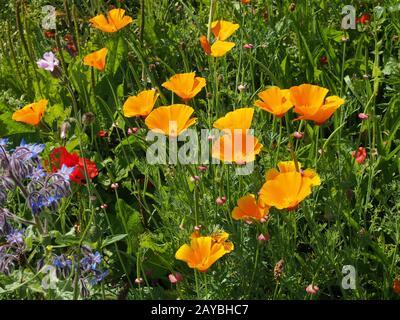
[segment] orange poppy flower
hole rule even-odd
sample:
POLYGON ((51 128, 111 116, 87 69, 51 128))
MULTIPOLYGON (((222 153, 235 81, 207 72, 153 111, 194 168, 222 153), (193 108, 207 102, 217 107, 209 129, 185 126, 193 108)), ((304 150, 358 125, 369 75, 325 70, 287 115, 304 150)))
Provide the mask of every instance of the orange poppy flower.
POLYGON ((222 41, 218 40, 210 46, 209 42, 205 36, 201 36, 200 38, 200 42, 203 49, 206 54, 215 57, 219 57, 223 56, 228 52, 235 46, 235 42, 222 41))
POLYGON ((239 29, 240 25, 223 20, 218 20, 211 23, 211 29, 213 33, 217 40, 225 41, 228 38, 238 29, 239 29))
POLYGON ((191 99, 195 96, 200 92, 202 88, 206 86, 206 79, 201 77, 195 77, 195 72, 187 73, 177 74, 173 76, 167 81, 162 84, 162 86, 169 90, 173 92, 185 101, 187 101, 191 99))
POLYGON ((230 129, 249 129, 251 125, 253 117, 254 112, 254 108, 241 108, 231 112, 228 112, 225 116, 220 118, 214 122, 213 127, 221 130, 230 129))
POLYGON ((290 99, 295 106, 294 111, 301 116, 294 120, 309 120, 314 121, 317 125, 321 125, 328 120, 331 116, 345 101, 337 96, 331 96, 325 99, 325 98, 329 90, 315 85, 307 84, 303 84, 301 85, 290 88, 290 99))
POLYGON ((255 105, 266 111, 271 113, 279 118, 283 117, 285 113, 293 107, 293 104, 290 99, 290 91, 286 89, 281 89, 278 87, 274 86, 258 94, 261 100, 256 100, 255 105))
POLYGON ((263 204, 260 200, 258 202, 253 194, 249 194, 240 198, 237 203, 237 206, 233 209, 232 214, 233 219, 238 220, 243 220, 250 221, 254 220, 259 221, 266 217, 269 211, 269 207, 263 204))
POLYGON ((212 147, 212 157, 220 160, 226 162, 234 162, 238 164, 243 164, 254 161, 256 155, 260 153, 263 146, 256 137, 247 133, 246 130, 231 130, 224 135, 218 138, 214 143, 212 147))
POLYGON ((250 4, 251 0, 241 0, 242 4, 250 4))
POLYGON ((226 241, 227 237, 224 237, 218 240, 217 240, 215 236, 197 236, 191 238, 191 242, 190 246, 187 244, 182 245, 177 251, 175 255, 176 259, 186 262, 190 268, 195 268, 201 272, 205 272, 219 259, 226 254, 230 252, 234 249, 233 243, 226 241))
POLYGON ((101 71, 104 71, 106 63, 106 57, 108 52, 108 48, 103 48, 99 50, 85 56, 84 59, 84 64, 95 68, 101 71))
POLYGON ((123 106, 123 113, 125 117, 147 116, 152 110, 157 99, 159 95, 155 90, 146 90, 139 93, 138 95, 129 97, 126 101, 123 106))
POLYGON ((293 161, 288 161, 278 163, 279 171, 273 168, 266 173, 266 180, 260 191, 259 195, 262 202, 271 207, 275 207, 278 209, 286 209, 290 210, 296 208, 300 202, 304 200, 311 192, 311 187, 314 186, 320 185, 320 179, 316 172, 310 169, 296 171, 295 165, 293 161))
POLYGON ((146 126, 151 130, 173 137, 177 137, 189 127, 197 122, 197 118, 190 118, 190 117, 194 111, 194 109, 186 105, 179 104, 175 104, 170 106, 163 106, 158 108, 154 110, 149 114, 145 120, 146 126))
POLYGON ((32 125, 36 125, 35 126, 39 124, 43 116, 47 105, 49 100, 43 99, 39 101, 28 105, 19 110, 15 111, 12 116, 12 119, 16 121, 21 122, 32 125))
POLYGON ((112 33, 116 32, 123 28, 134 20, 129 16, 125 16, 125 10, 121 9, 113 9, 108 12, 106 17, 102 14, 98 15, 94 17, 89 20, 92 26, 105 32, 112 33))

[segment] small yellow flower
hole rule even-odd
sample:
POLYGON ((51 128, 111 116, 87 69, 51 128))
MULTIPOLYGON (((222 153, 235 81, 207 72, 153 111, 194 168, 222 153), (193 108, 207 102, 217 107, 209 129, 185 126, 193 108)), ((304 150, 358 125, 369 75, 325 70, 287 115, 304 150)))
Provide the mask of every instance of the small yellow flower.
POLYGON ((125 10, 121 9, 114 9, 109 11, 106 18, 103 14, 94 17, 89 20, 91 22, 92 26, 103 31, 103 32, 112 33, 116 32, 123 28, 134 20, 129 16, 125 16, 125 10))

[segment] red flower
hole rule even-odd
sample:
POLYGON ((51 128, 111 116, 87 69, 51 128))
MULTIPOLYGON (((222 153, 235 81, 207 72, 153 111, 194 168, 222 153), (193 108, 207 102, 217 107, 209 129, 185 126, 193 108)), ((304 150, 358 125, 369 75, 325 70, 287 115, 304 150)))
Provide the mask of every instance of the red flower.
POLYGON ((55 36, 55 31, 53 30, 48 30, 44 31, 44 34, 46 38, 51 39, 49 38, 54 38, 55 36))
POLYGON ((367 13, 368 14, 364 14, 359 18, 355 20, 357 21, 355 22, 360 23, 364 25, 368 24, 371 20, 371 16, 367 13))
POLYGON ((99 137, 103 138, 108 137, 108 132, 104 130, 101 130, 97 133, 97 137, 99 137))
POLYGON ((358 151, 357 152, 353 151, 352 154, 353 157, 355 157, 358 164, 362 164, 366 160, 367 154, 366 149, 363 147, 359 147, 358 151))
POLYGON ((80 184, 86 184, 85 169, 86 164, 87 174, 88 178, 92 180, 94 178, 98 175, 98 171, 97 167, 95 163, 88 159, 79 157, 75 152, 71 154, 67 151, 65 147, 59 147, 50 152, 50 166, 47 162, 45 165, 49 166, 51 171, 55 173, 59 169, 64 165, 68 167, 74 167, 74 171, 70 174, 70 180, 80 184))

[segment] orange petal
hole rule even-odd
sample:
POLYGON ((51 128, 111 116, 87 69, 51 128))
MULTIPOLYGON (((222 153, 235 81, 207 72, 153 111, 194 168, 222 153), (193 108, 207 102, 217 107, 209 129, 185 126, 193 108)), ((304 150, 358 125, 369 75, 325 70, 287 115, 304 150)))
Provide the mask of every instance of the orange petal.
POLYGON ((104 71, 106 64, 106 57, 108 52, 108 48, 103 48, 99 50, 85 56, 84 59, 84 64, 95 68, 101 71, 104 71))
POLYGON ((146 116, 150 113, 153 108, 156 101, 159 95, 155 90, 146 90, 139 93, 138 95, 129 97, 126 101, 123 106, 123 113, 125 117, 146 116))
POLYGON ((214 57, 220 57, 224 55, 232 49, 235 45, 235 43, 233 42, 229 42, 217 40, 211 47, 211 55, 214 57))
POLYGON ((12 119, 16 121, 21 122, 32 125, 38 125, 40 122, 46 109, 47 103, 48 105, 48 100, 43 99, 35 103, 30 104, 17 111, 13 113, 12 118, 12 119))
POLYGON ((252 121, 254 112, 254 108, 241 108, 231 112, 228 112, 225 116, 220 118, 214 122, 213 127, 221 130, 228 129, 250 129, 252 121))
POLYGON ((215 37, 219 40, 223 41, 230 37, 238 28, 239 30, 239 24, 235 24, 224 20, 220 20, 212 22, 211 27, 213 33, 215 37))

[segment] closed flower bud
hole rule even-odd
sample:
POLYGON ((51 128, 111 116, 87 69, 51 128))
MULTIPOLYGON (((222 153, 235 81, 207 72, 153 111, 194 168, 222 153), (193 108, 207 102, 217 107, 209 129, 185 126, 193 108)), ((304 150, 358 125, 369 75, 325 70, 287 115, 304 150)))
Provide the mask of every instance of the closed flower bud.
POLYGON ((174 274, 172 273, 168 275, 168 278, 171 283, 172 284, 176 284, 181 281, 183 280, 183 278, 182 274, 177 272, 177 273, 174 274))
POLYGON ((359 119, 362 120, 367 120, 369 118, 368 114, 363 113, 359 113, 358 116, 359 119))
POLYGON ((68 132, 70 128, 71 127, 69 122, 66 121, 62 123, 60 131, 60 138, 63 140, 67 138, 68 132))
POLYGON ((265 235, 261 233, 258 237, 257 239, 260 241, 269 241, 270 239, 270 238, 269 234, 265 234, 265 235))
POLYGON ((119 184, 117 183, 112 183, 111 186, 112 189, 115 190, 119 188, 119 184))
POLYGON ((303 133, 299 132, 295 131, 297 132, 294 132, 293 137, 294 135, 294 138, 298 139, 302 139, 304 135, 303 133))
POLYGON ((310 285, 305 288, 307 289, 305 289, 307 293, 311 295, 315 295, 319 290, 319 287, 317 286, 315 286, 311 284, 310 285))
POLYGON ((90 112, 89 112, 82 114, 82 123, 85 125, 89 125, 94 123, 96 117, 95 117, 94 113, 90 112))

